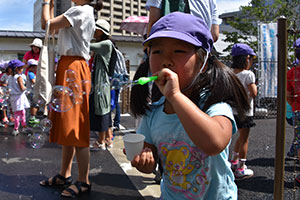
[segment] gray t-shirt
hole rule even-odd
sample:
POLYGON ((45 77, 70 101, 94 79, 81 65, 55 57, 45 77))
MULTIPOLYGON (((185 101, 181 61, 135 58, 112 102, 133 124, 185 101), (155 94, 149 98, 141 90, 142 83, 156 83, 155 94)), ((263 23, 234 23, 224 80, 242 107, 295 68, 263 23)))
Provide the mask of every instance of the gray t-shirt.
POLYGON ((79 56, 84 57, 87 61, 90 57, 89 55, 90 47, 90 42, 94 36, 95 28, 95 23, 93 11, 93 7, 86 5, 81 6, 74 6, 69 9, 63 14, 69 22, 71 26, 59 30, 58 43, 57 51, 59 55, 75 56, 79 56))
MULTIPOLYGON (((216 0, 189 0, 189 5, 191 14, 200 18, 204 20, 206 23, 209 29, 211 29, 211 25, 213 24, 217 24, 217 25, 221 24, 221 19, 218 18, 217 7, 216 0)), ((146 5, 146 9, 149 10, 151 6, 154 7, 161 8, 162 4, 162 0, 147 0, 146 5)))

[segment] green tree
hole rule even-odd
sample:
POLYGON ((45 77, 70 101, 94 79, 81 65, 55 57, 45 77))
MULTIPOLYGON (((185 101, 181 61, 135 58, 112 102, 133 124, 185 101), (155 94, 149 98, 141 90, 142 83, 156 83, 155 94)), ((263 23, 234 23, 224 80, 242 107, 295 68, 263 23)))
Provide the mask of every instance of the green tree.
MULTIPOLYGON (((280 16, 284 16, 287 18, 288 24, 290 30, 289 33, 292 33, 294 29, 299 29, 300 12, 299 0, 268 0, 253 0, 246 6, 241 6, 239 11, 235 17, 228 21, 228 24, 238 31, 232 32, 223 32, 226 36, 225 42, 229 42, 231 44, 224 50, 230 53, 233 44, 238 43, 246 43, 250 46, 257 52, 257 39, 253 40, 253 36, 257 38, 258 32, 258 22, 277 22, 277 20, 280 16)), ((289 34, 289 47, 291 52, 293 42, 296 37, 297 39, 297 34, 289 34)))

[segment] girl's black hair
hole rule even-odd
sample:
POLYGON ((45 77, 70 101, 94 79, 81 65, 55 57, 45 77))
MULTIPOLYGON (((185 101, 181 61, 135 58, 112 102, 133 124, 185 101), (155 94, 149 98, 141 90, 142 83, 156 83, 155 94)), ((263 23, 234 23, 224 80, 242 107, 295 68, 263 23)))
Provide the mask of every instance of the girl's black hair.
MULTIPOLYGON (((233 56, 232 59, 232 63, 231 68, 238 69, 245 69, 247 66, 247 59, 248 55, 239 55, 241 56, 233 56)), ((251 60, 254 57, 251 55, 249 55, 250 57, 251 60)))
MULTIPOLYGON (((130 105, 131 111, 134 116, 135 117, 140 116, 145 114, 147 110, 150 110, 150 90, 148 84, 144 84, 146 85, 137 85, 133 87, 132 87, 131 91, 130 100, 130 105)), ((149 58, 146 59, 146 60, 139 65, 137 70, 134 76, 133 80, 136 80, 141 77, 145 77, 148 76, 149 68, 149 58)))
MULTIPOLYGON (((208 65, 206 71, 197 78, 196 83, 193 87, 192 95, 190 98, 196 105, 200 99, 199 93, 205 88, 209 90, 210 94, 207 100, 205 101, 203 109, 204 113, 211 105, 221 102, 224 102, 229 104, 229 105, 237 110, 239 116, 244 120, 246 112, 250 109, 250 106, 248 96, 243 86, 235 74, 231 69, 221 62, 214 56, 210 56, 208 59, 208 65)), ((198 55, 200 60, 204 60, 203 57, 205 54, 204 50, 200 48, 198 51, 198 55)))
POLYGON ((91 4, 90 2, 91 7, 92 5, 96 11, 100 11, 103 7, 103 1, 101 0, 90 0, 91 4))
MULTIPOLYGON (((192 94, 190 98, 197 106, 200 100, 200 93, 205 89, 209 90, 209 95, 207 99, 204 103, 204 107, 201 109, 205 112, 211 105, 221 102, 224 102, 235 108, 242 119, 245 117, 245 114, 250 108, 248 97, 246 92, 244 88, 232 70, 221 62, 217 60, 216 56, 210 56, 208 59, 206 71, 198 76, 195 82, 192 87, 192 94)), ((154 99, 151 97, 159 94, 156 92, 152 92, 150 97, 149 88, 147 84, 143 86, 135 86, 132 88, 130 106, 131 104, 131 110, 134 116, 140 116, 145 114, 147 110, 150 110, 150 99, 154 99)), ((147 61, 141 64, 135 74, 134 79, 135 80, 143 76, 147 76, 149 68, 149 59, 147 61)), ((200 48, 197 52, 199 59, 198 65, 202 66, 204 58, 206 54, 204 50, 200 48)))

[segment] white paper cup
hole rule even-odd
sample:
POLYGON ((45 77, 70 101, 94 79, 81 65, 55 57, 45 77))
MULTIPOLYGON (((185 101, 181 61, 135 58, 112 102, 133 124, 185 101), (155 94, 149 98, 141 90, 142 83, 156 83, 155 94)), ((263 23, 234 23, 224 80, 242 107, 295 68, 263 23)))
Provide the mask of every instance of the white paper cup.
POLYGON ((145 136, 140 134, 127 134, 123 137, 124 147, 125 145, 126 156, 129 161, 132 161, 135 156, 140 154, 142 151, 144 144, 144 142, 145 136))

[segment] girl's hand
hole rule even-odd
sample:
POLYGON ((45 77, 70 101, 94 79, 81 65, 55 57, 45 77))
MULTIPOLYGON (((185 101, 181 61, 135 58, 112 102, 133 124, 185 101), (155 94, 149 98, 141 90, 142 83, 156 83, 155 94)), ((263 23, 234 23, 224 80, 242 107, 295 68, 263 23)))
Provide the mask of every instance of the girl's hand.
MULTIPOLYGON (((155 81, 161 92, 166 98, 169 98, 173 96, 178 93, 181 93, 179 84, 178 75, 174 72, 167 68, 163 68, 158 74, 158 79, 155 81)), ((157 74, 152 74, 155 75, 157 74)))
POLYGON ((144 173, 152 173, 155 168, 156 164, 152 151, 150 148, 146 147, 147 148, 144 148, 140 155, 136 155, 132 161, 131 162, 132 166, 136 167, 138 170, 144 173))

